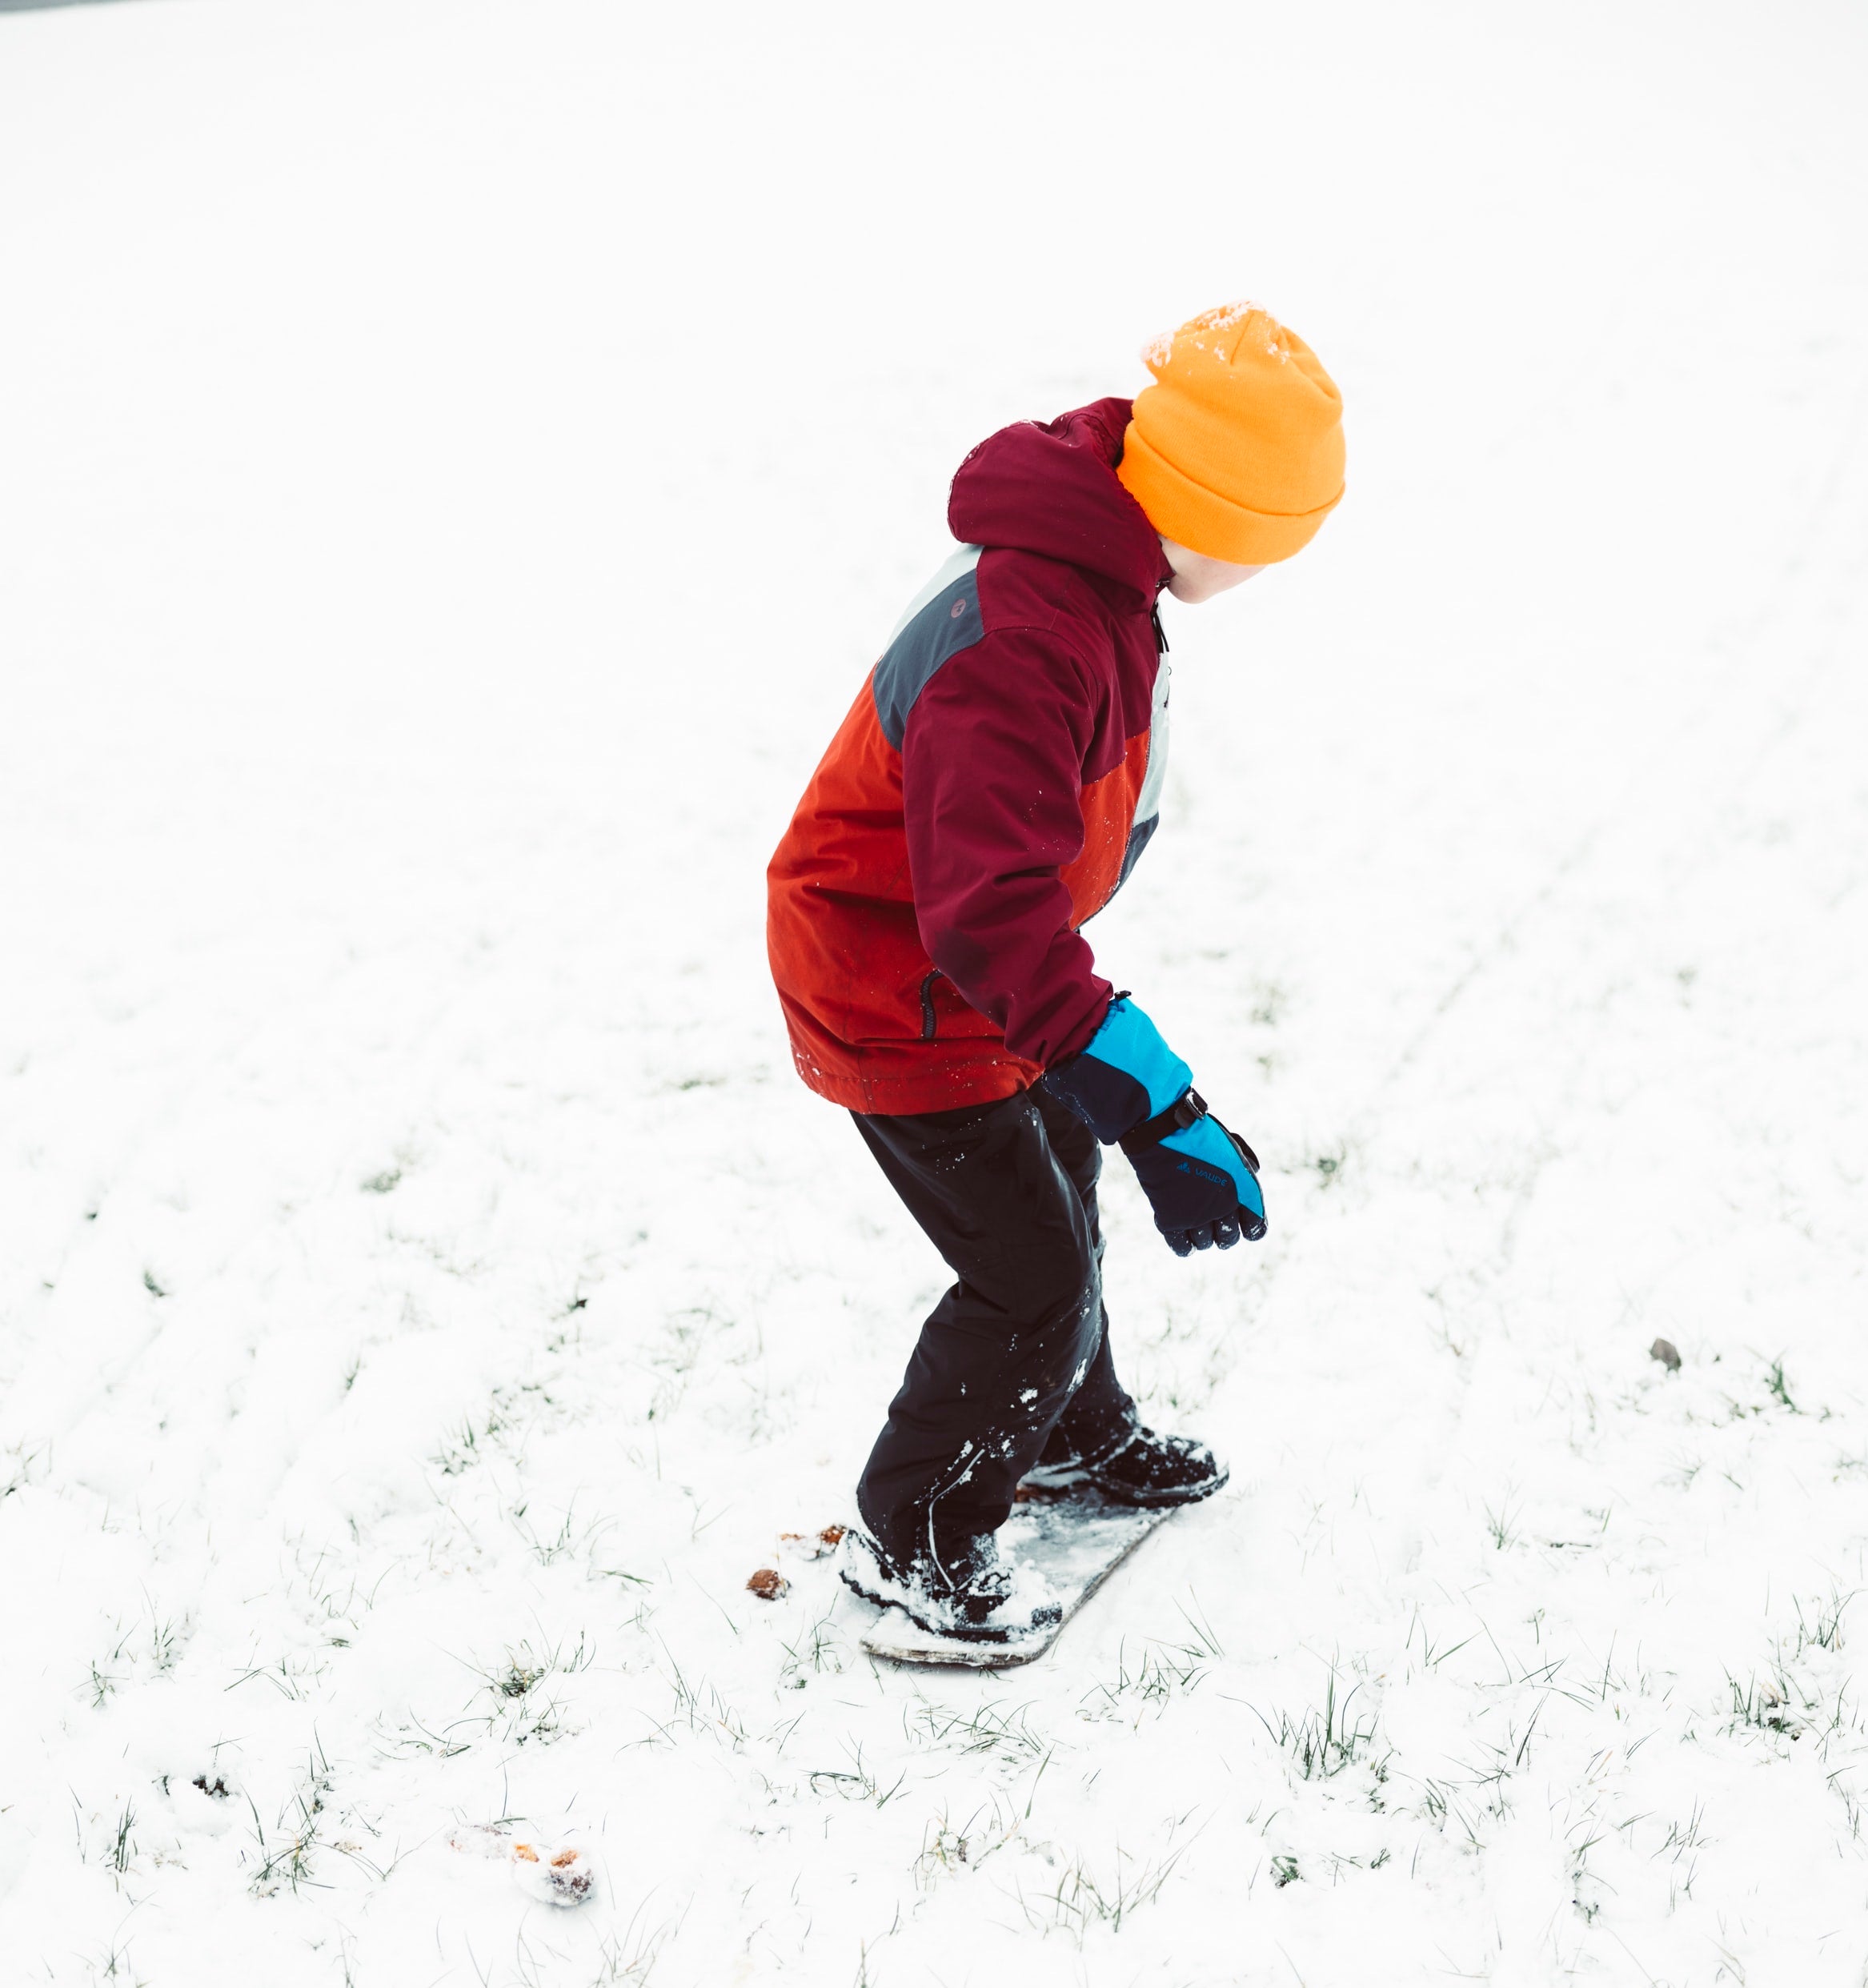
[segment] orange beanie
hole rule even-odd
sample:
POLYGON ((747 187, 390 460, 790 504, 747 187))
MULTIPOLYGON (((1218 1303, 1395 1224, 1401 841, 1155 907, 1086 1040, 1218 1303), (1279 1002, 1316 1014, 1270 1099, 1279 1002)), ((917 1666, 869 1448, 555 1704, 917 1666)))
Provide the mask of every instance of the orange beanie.
POLYGON ((1261 308, 1241 302, 1205 312, 1145 349, 1142 355, 1156 381, 1136 397, 1117 473, 1159 534, 1197 553, 1236 564, 1267 564, 1288 559, 1308 543, 1343 494, 1345 455, 1339 391, 1309 347, 1261 308))

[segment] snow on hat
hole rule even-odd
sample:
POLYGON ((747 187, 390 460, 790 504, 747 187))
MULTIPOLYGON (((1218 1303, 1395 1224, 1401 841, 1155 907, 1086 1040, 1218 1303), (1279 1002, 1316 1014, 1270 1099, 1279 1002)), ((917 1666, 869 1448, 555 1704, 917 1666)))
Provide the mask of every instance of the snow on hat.
POLYGON ((1343 494, 1345 455, 1339 391, 1309 347, 1262 308, 1242 301, 1210 310, 1150 343, 1141 355, 1156 381, 1135 398, 1117 473, 1159 534, 1200 554, 1237 564, 1267 564, 1289 558, 1309 541, 1343 494))

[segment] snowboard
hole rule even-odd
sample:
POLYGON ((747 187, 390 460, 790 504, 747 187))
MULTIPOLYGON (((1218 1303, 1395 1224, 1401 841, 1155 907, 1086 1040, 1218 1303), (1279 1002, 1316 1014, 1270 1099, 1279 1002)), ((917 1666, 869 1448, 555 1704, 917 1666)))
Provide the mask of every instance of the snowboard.
POLYGON ((899 1605, 880 1609, 861 1642, 865 1653, 898 1664, 1003 1669, 1027 1664, 1045 1654, 1064 1626, 1106 1579, 1150 1533, 1185 1507, 1139 1508, 1115 1502, 1088 1485, 1056 1493, 1031 1490, 1020 1500, 997 1536, 1002 1557, 1028 1563, 1040 1573, 1061 1609, 1060 1618, 1004 1643, 968 1641, 940 1636, 915 1624, 899 1605))

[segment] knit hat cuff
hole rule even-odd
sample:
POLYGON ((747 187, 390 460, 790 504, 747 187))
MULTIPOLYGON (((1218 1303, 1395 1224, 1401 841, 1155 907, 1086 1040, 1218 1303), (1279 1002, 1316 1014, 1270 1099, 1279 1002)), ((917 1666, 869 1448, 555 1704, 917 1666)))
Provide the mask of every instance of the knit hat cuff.
POLYGON ((1272 513, 1250 509, 1192 480, 1151 447, 1132 419, 1126 430, 1118 477, 1141 507, 1157 533, 1206 557, 1238 564, 1269 565, 1292 557, 1311 540, 1344 493, 1341 487, 1326 504, 1297 515, 1272 513))

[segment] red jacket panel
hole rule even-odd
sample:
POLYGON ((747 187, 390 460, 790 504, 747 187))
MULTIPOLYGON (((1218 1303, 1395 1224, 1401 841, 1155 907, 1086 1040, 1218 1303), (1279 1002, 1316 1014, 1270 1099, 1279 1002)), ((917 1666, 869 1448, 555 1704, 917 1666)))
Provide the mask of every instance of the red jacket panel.
POLYGON ((910 607, 824 758, 769 868, 768 948, 800 1076, 819 1093, 859 1112, 917 1113, 1012 1095, 1093 1034, 1112 993, 1077 928, 1113 895, 1155 824, 1164 747, 1164 691, 1152 607, 1169 572, 1156 533, 1114 475, 1129 405, 1107 399, 1046 424, 1019 423, 981 443, 955 477, 948 522, 964 547, 910 607))

